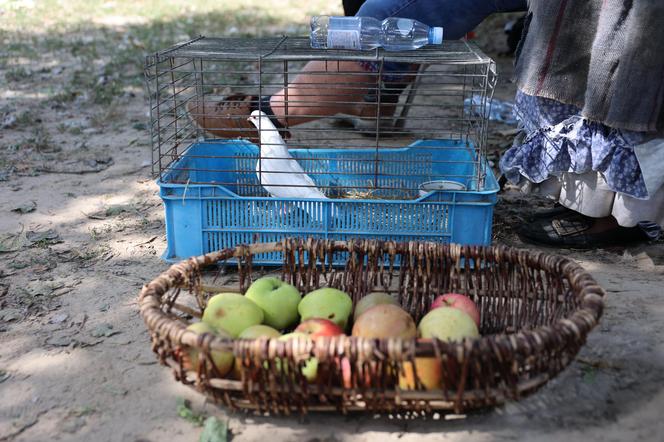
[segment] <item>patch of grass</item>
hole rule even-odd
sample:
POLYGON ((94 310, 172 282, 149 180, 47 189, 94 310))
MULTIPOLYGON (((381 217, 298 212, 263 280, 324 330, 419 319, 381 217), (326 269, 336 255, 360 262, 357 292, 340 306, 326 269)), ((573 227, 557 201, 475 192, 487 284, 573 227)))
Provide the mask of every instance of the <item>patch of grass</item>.
POLYGON ((89 232, 91 240, 96 241, 98 241, 100 238, 101 240, 101 234, 97 228, 93 227, 89 229, 89 232))
POLYGON ((75 100, 80 93, 80 91, 74 90, 71 87, 71 85, 67 85, 64 89, 56 93, 50 97, 49 102, 53 105, 57 107, 71 102, 75 100))
MULTIPOLYGON (((109 102, 103 108, 103 110, 91 116, 90 120, 91 126, 100 128, 108 126, 109 122, 117 121, 122 119, 123 115, 116 101, 111 97, 109 102)), ((126 126, 126 122, 123 122, 123 125, 126 126)))
POLYGON ((93 261, 96 259, 108 250, 109 250, 108 246, 103 245, 92 248, 84 247, 79 249, 73 248, 67 251, 63 256, 67 261, 88 262, 93 261))
POLYGON ((183 399, 185 398, 177 397, 176 400, 177 412, 180 417, 188 421, 193 424, 198 426, 202 426, 204 422, 206 417, 204 414, 198 413, 192 410, 190 401, 183 399))
POLYGON ((18 115, 16 121, 16 126, 33 126, 41 123, 41 119, 35 115, 31 110, 25 110, 18 115))
POLYGON ((32 247, 43 249, 48 249, 49 247, 52 243, 53 242, 47 239, 42 239, 37 241, 32 244, 32 247))
POLYGON ((67 48, 73 56, 91 60, 99 58, 100 55, 97 49, 97 40, 86 41, 80 38, 78 38, 69 44, 67 48))
MULTIPOLYGON (((19 143, 15 143, 4 145, 0 145, 0 153, 7 154, 11 154, 20 150, 21 150, 22 144, 20 141, 19 143)), ((7 158, 3 158, 3 161, 7 162, 7 158)))
POLYGON ((89 229, 90 238, 94 241, 98 241, 102 239, 107 235, 113 231, 113 226, 110 224, 106 224, 99 227, 93 227, 89 229))
POLYGON ((34 131, 33 136, 26 138, 22 141, 20 147, 23 149, 33 149, 39 152, 54 152, 60 149, 53 145, 53 142, 47 130, 41 125, 37 125, 34 131))
POLYGON ((15 82, 24 81, 32 77, 33 73, 27 69, 23 67, 17 67, 8 70, 5 74, 5 79, 9 82, 15 82))
POLYGON ((69 411, 69 415, 79 417, 84 416, 95 413, 97 410, 93 407, 89 406, 85 405, 87 406, 78 407, 73 409, 69 411))
POLYGON ((8 268, 18 270, 29 267, 32 263, 28 260, 19 260, 17 259, 6 264, 8 268))
MULTIPOLYGON (((23 57, 30 58, 35 58, 39 56, 39 53, 32 43, 28 43, 31 39, 26 40, 23 34, 19 34, 13 37, 10 33, 5 33, 7 34, 4 40, 9 40, 4 49, 7 53, 15 55, 19 55, 23 57)), ((0 19, 0 23, 2 22, 0 19)))
POLYGON ((60 134, 69 133, 67 134, 75 135, 79 135, 82 133, 82 129, 80 126, 76 125, 72 125, 65 123, 59 123, 56 128, 60 134))
POLYGON ((123 92, 123 83, 118 79, 113 79, 110 81, 95 84, 92 89, 92 100, 95 104, 108 105, 112 103, 115 99, 121 97, 123 92))
MULTIPOLYGON (((270 3, 263 0, 226 0, 222 2, 210 2, 206 0, 189 0, 185 2, 158 0, 139 2, 132 0, 66 0, 41 0, 37 2, 3 2, 0 17, 0 84, 4 78, 9 83, 23 82, 32 92, 47 93, 46 105, 59 109, 73 108, 72 103, 77 102, 75 112, 86 111, 83 106, 93 106, 92 115, 100 115, 98 123, 104 125, 106 108, 123 103, 123 99, 132 99, 137 90, 144 90, 143 66, 146 55, 201 35, 215 36, 230 35, 236 36, 307 35, 309 15, 316 13, 338 14, 341 10, 341 2, 285 0, 270 3), (25 67, 16 63, 18 59, 31 62, 25 67)), ((60 126, 56 129, 61 133, 80 134, 80 128, 60 126)), ((23 143, 40 145, 38 138, 23 143)), ((26 121, 26 126, 35 123, 26 121)))

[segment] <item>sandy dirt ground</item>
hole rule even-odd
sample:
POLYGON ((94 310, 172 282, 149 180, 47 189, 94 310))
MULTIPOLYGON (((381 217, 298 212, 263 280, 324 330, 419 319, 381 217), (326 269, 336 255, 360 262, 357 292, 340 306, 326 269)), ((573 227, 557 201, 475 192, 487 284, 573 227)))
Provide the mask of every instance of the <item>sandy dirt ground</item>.
MULTIPOLYGON (((202 428, 178 416, 177 398, 189 399, 194 412, 214 416, 228 423, 230 438, 235 441, 495 441, 506 440, 563 441, 657 441, 664 432, 664 242, 627 248, 585 251, 547 250, 570 256, 591 272, 607 291, 605 315, 574 362, 560 376, 529 398, 483 413, 407 421, 388 416, 344 416, 316 414, 301 418, 278 418, 235 413, 205 403, 201 395, 175 382, 169 369, 158 365, 136 305, 140 287, 169 266, 159 258, 166 247, 162 206, 157 187, 150 175, 150 151, 145 127, 147 106, 141 87, 124 95, 100 116, 100 108, 80 105, 76 99, 63 106, 39 107, 40 95, 31 91, 31 82, 0 86, 3 119, 15 114, 19 120, 0 129, 3 164, 0 170, 0 228, 2 251, 0 255, 0 441, 197 441, 202 428), (23 110, 32 112, 30 125, 20 123, 23 110)), ((495 241, 525 247, 512 231, 524 214, 543 203, 506 191, 495 210, 495 241)), ((514 87, 509 81, 509 59, 501 59, 502 77, 497 97, 508 98, 514 87)), ((35 71, 33 81, 58 81, 57 74, 35 71)))

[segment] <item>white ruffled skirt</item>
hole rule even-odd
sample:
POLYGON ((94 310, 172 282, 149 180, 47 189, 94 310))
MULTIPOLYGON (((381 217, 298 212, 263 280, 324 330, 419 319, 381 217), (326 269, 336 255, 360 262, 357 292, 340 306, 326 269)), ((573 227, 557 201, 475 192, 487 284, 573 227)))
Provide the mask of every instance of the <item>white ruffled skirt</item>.
POLYGON ((590 217, 597 218, 612 216, 616 219, 619 225, 625 227, 632 227, 641 222, 650 221, 664 227, 664 186, 660 186, 647 200, 634 198, 620 193, 612 192, 600 172, 588 172, 584 174, 564 173, 559 177, 552 177, 538 184, 527 181, 522 185, 522 190, 526 192, 537 193, 555 200, 565 207, 590 217))

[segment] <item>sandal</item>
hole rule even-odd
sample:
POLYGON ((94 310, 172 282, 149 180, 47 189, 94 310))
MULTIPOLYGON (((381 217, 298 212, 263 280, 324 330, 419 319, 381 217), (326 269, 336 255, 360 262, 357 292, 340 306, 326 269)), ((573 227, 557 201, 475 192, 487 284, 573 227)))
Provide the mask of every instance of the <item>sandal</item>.
POLYGON ((587 249, 603 246, 613 246, 646 240, 639 226, 629 228, 618 226, 602 232, 594 233, 588 233, 595 223, 594 219, 575 212, 571 214, 565 214, 559 217, 545 217, 537 219, 521 228, 518 232, 523 239, 538 243, 553 246, 587 249))
MULTIPOLYGON (((253 110, 258 109, 259 97, 247 95, 242 93, 237 93, 228 96, 223 100, 217 102, 192 99, 187 104, 187 111, 191 119, 201 128, 214 135, 224 138, 246 138, 254 143, 258 143, 259 139, 257 128, 247 120, 253 110)), ((285 129, 279 131, 283 138, 288 138, 291 134, 285 129)), ((278 128, 284 128, 276 119, 272 118, 278 128)), ((263 110, 269 115, 273 113, 263 105, 263 110)))

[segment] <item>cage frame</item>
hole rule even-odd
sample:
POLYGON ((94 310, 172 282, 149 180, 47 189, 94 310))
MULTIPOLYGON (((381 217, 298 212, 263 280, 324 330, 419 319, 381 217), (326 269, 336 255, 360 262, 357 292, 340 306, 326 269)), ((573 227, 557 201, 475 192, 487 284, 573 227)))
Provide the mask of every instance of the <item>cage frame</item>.
MULTIPOLYGON (((145 62, 145 77, 149 100, 150 118, 150 138, 152 149, 152 172, 154 179, 163 176, 164 171, 186 151, 189 138, 202 139, 206 137, 204 130, 191 121, 181 121, 177 114, 170 124, 173 128, 163 127, 164 115, 178 110, 184 103, 177 104, 183 92, 177 90, 175 72, 185 64, 192 63, 193 69, 186 74, 193 75, 195 95, 205 101, 205 88, 213 85, 205 84, 204 77, 207 73, 203 65, 204 61, 244 62, 255 63, 258 74, 257 82, 247 84, 256 88, 258 97, 264 96, 267 89, 275 84, 264 84, 264 65, 271 63, 282 63, 285 114, 288 114, 289 77, 298 73, 289 69, 289 64, 316 60, 330 62, 356 61, 378 63, 377 72, 373 73, 376 81, 372 91, 377 98, 373 144, 376 175, 372 185, 377 187, 378 165, 381 142, 386 131, 381 129, 381 85, 383 81, 385 63, 403 63, 420 64, 415 79, 408 87, 408 93, 398 115, 394 118, 396 129, 401 130, 407 120, 416 89, 427 75, 426 68, 431 65, 464 66, 461 96, 465 98, 474 88, 466 82, 471 78, 480 82, 479 103, 471 103, 470 112, 461 104, 459 120, 465 120, 464 127, 465 133, 459 132, 459 139, 471 140, 476 153, 474 169, 476 189, 482 188, 488 171, 485 163, 488 127, 488 110, 491 104, 497 78, 495 62, 487 56, 472 42, 465 40, 446 42, 439 48, 429 47, 414 51, 389 52, 379 48, 370 51, 330 50, 313 49, 306 38, 285 36, 256 39, 226 37, 216 38, 200 36, 147 56, 145 62), (465 72, 468 65, 483 70, 479 74, 465 72), (168 90, 171 95, 160 99, 160 93, 168 90), (162 138, 164 131, 173 131, 169 137, 162 138), (467 112, 475 113, 475 118, 468 118, 467 112), (177 59, 190 59, 178 65, 177 59), (173 144, 171 148, 165 149, 169 143, 173 144), (172 106, 163 108, 170 101, 172 106)), ((263 111, 263 103, 258 100, 257 108, 263 111)), ((319 129, 298 129, 310 131, 319 129)))

